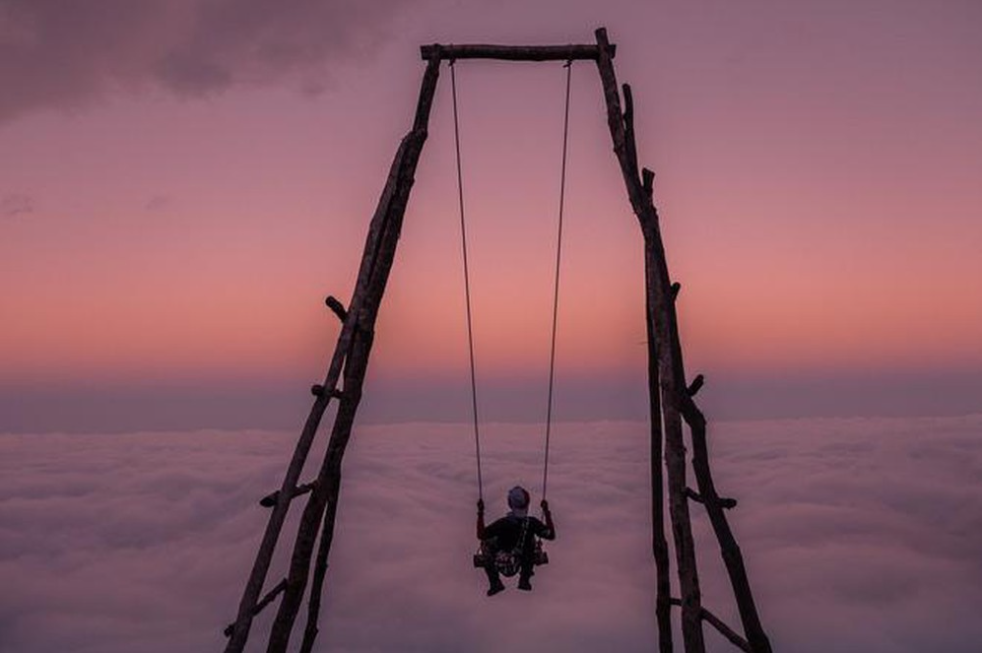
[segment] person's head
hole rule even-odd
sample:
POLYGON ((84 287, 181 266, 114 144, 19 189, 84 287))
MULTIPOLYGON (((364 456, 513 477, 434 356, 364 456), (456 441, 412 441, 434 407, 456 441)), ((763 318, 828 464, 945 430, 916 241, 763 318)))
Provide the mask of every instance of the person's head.
POLYGON ((530 495, 522 486, 514 486, 508 493, 508 503, 509 507, 513 513, 519 516, 526 516, 530 500, 530 495))

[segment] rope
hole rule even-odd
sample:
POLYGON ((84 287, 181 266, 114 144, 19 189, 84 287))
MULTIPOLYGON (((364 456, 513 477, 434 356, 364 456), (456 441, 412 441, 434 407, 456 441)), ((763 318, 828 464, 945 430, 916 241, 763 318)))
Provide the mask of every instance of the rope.
MULTIPOLYGON (((460 143, 458 105, 455 70, 455 60, 450 60, 456 167, 458 187, 458 201, 460 221, 467 324, 473 424, 479 499, 483 501, 483 486, 476 381, 476 373, 468 257, 460 143)), ((564 67, 567 71, 565 97, 563 139, 555 271, 554 284, 546 426, 542 489, 542 499, 546 500, 547 490, 553 404, 558 312, 567 163, 571 75, 572 61, 567 61, 564 67)))
POLYGON ((455 76, 455 60, 451 59, 449 64, 451 75, 457 179, 458 185, 458 197, 462 247, 469 354, 473 424, 475 444, 479 500, 483 501, 483 487, 477 397, 470 288, 464 202, 464 196, 463 192, 457 94, 455 76))
POLYGON ((542 493, 542 500, 546 499, 548 475, 553 399, 556 344, 560 274, 566 177, 569 122, 570 87, 572 60, 566 62, 565 67, 567 71, 566 82, 561 177, 558 218, 558 227, 554 284, 553 311, 547 408, 546 427, 546 437, 543 472, 542 493))

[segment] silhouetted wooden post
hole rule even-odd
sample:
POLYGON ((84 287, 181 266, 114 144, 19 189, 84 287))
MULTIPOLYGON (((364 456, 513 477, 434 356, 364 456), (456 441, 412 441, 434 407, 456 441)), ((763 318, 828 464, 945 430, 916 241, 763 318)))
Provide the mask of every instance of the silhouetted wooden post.
MULTIPOLYGON (((283 596, 269 643, 269 651, 284 650, 306 586, 310 557, 328 498, 332 496, 322 564, 326 568, 340 484, 340 465, 361 394, 361 387, 371 348, 375 320, 391 267, 416 167, 427 133, 427 125, 440 65, 440 58, 432 58, 424 74, 413 128, 400 145, 371 223, 353 296, 347 311, 331 308, 345 319, 325 382, 314 388, 315 400, 280 490, 234 623, 231 627, 226 653, 239 653, 244 649, 252 619, 258 612, 259 597, 276 543, 315 434, 330 400, 339 397, 340 403, 326 457, 303 514, 283 596), (344 367, 344 389, 339 393, 336 387, 344 367)), ((316 632, 316 617, 309 628, 311 644, 316 632)), ((324 579, 320 573, 318 584, 324 579)))
MULTIPOLYGON (((389 201, 379 207, 384 214, 383 228, 359 313, 348 318, 356 321, 354 339, 345 363, 344 387, 328 448, 313 491, 302 516, 292 557, 286 590, 272 628, 268 653, 285 653, 305 591, 315 542, 326 510, 331 513, 325 523, 317 580, 318 586, 322 583, 331 544, 341 481, 341 465, 361 396, 362 387, 372 345, 376 318, 394 258, 403 219, 420 154, 427 135, 427 123, 439 69, 439 58, 433 58, 427 67, 421 88, 416 120, 413 129, 404 139, 392 168, 386 189, 389 201)), ((316 613, 310 622, 308 647, 312 645, 316 632, 316 613)))
MULTIPOLYGON (((679 285, 671 283, 657 213, 653 200, 653 172, 639 169, 633 121, 633 102, 630 87, 624 84, 624 112, 621 111, 620 95, 609 52, 606 31, 602 28, 595 32, 600 53, 597 62, 606 102, 609 128, 632 208, 639 221, 645 242, 645 261, 647 312, 649 340, 649 383, 658 382, 664 426, 670 510, 680 578, 683 639, 686 653, 701 653, 705 650, 701 622, 706 620, 737 646, 753 653, 770 653, 771 647, 760 623, 739 548, 728 525, 723 509, 736 503, 718 498, 710 474, 704 417, 692 398, 702 384, 701 376, 690 386, 686 385, 675 303, 679 285), (683 418, 689 426, 693 443, 693 467, 700 489, 698 500, 707 508, 734 591, 746 635, 743 639, 702 606, 687 500, 695 494, 687 488, 685 480, 685 450, 682 426, 683 418), (652 357, 658 360, 657 379, 650 374, 652 357)), ((662 580, 659 573, 659 611, 662 605, 662 580)), ((659 570, 660 545, 656 540, 655 555, 659 570)))
POLYGON ((652 551, 656 567, 656 619, 659 631, 659 653, 673 653, 673 640, 671 624, 671 587, 669 553, 665 530, 664 500, 662 463, 664 435, 659 385, 658 357, 657 342, 653 326, 654 322, 651 303, 646 300, 646 321, 649 388, 650 452, 649 457, 651 490, 652 494, 651 505, 652 551))
POLYGON ((402 155, 393 166, 394 188, 386 213, 385 229, 366 291, 366 299, 360 314, 351 351, 345 363, 345 383, 327 451, 314 490, 302 516, 292 557, 287 589, 272 628, 268 653, 285 653, 303 597, 315 541, 324 516, 322 533, 303 644, 304 650, 310 650, 316 637, 320 596, 331 546, 341 483, 341 465, 359 403, 374 336, 374 326, 393 261, 419 157, 427 135, 428 119, 439 70, 439 58, 430 59, 424 75, 413 129, 404 139, 400 150, 402 155))
POLYGON ((688 396, 682 398, 682 414, 690 428, 693 452, 693 467, 699 489, 699 501, 705 506, 720 547, 721 555, 729 576, 747 640, 753 653, 771 653, 771 646, 761 624, 740 549, 729 525, 723 509, 735 507, 736 500, 718 497, 712 478, 709 463, 705 418, 692 399, 688 396))
MULTIPOLYGON (((685 489, 686 466, 681 414, 678 403, 681 363, 674 348, 668 345, 671 340, 667 315, 674 315, 674 306, 656 211, 643 186, 636 156, 636 147, 633 136, 633 124, 621 110, 620 96, 604 29, 599 29, 596 33, 600 55, 597 61, 607 109, 608 123, 615 151, 626 185, 630 202, 639 221, 644 238, 646 283, 647 319, 655 334, 655 340, 649 342, 658 361, 658 377, 648 382, 659 382, 665 439, 665 456, 668 475, 669 507, 675 543, 682 604, 682 633, 686 653, 703 653, 705 649, 701 621, 701 598, 691 525, 685 489)), ((634 111, 630 101, 626 98, 627 113, 634 111)))

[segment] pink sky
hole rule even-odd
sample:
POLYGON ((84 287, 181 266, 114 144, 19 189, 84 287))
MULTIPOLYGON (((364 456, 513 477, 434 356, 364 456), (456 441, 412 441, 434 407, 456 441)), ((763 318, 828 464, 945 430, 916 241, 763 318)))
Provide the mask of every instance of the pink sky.
MULTIPOLYGON (((104 0, 70 9, 49 1, 0 3, 0 203, 0 386, 12 392, 42 385, 206 384, 244 378, 299 387, 320 377, 338 327, 321 303, 326 293, 349 297, 369 218, 398 140, 408 127, 422 69, 417 46, 428 42, 590 43, 595 26, 605 25, 619 48, 615 69, 635 90, 641 160, 658 173, 656 188, 671 272, 683 285, 680 316, 689 367, 728 375, 982 374, 982 87, 978 83, 982 10, 973 2, 651 3, 397 1, 366 4, 350 2, 141 3, 104 0)), ((560 65, 462 62, 458 68, 479 373, 496 380, 545 374, 555 210, 558 188, 563 72, 560 65)), ((559 332, 559 375, 637 376, 643 368, 640 238, 611 152, 595 68, 580 62, 574 71, 565 251, 559 332)), ((443 75, 381 323, 372 373, 381 379, 463 379, 466 357, 448 76, 443 75)))

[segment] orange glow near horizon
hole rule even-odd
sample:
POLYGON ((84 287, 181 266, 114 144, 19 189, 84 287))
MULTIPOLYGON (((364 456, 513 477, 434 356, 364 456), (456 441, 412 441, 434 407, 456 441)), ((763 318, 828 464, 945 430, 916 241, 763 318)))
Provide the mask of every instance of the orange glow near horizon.
MULTIPOLYGON (((290 274, 266 268, 247 280, 229 277, 218 270, 179 287, 157 268, 126 276, 93 266, 69 278, 49 278, 47 290, 6 301, 9 310, 0 331, 5 351, 4 380, 172 378, 245 374, 281 378, 318 370, 338 332, 335 319, 321 306, 320 284, 290 288, 290 274)), ((982 307, 959 300, 958 291, 943 284, 934 287, 914 269, 887 279, 857 279, 847 270, 833 268, 816 275, 772 278, 767 265, 793 268, 794 261, 772 259, 726 276, 691 270, 679 301, 683 339, 690 364, 756 372, 798 367, 811 369, 916 367, 920 365, 979 365, 982 361, 977 348, 977 325, 982 323, 982 307), (883 296, 887 283, 910 290, 910 294, 883 296)), ((574 374, 609 373, 644 365, 644 336, 639 243, 633 252, 596 257, 586 265, 571 259, 580 244, 573 241, 562 279, 557 359, 559 370, 574 374)), ((376 356, 382 375, 446 374, 466 369, 466 335, 458 251, 446 251, 438 265, 424 247, 398 259, 380 318, 376 356)), ((494 375, 523 374, 547 368, 551 313, 551 272, 548 260, 514 269, 486 261, 473 272, 476 355, 481 371, 494 375)))
MULTIPOLYGON (((33 211, 0 220, 0 382, 244 377, 307 378, 321 373, 339 326, 321 302, 328 292, 347 302, 357 272, 365 231, 396 144, 411 114, 421 67, 401 53, 387 53, 369 73, 348 71, 337 88, 307 99, 281 89, 234 89, 206 101, 124 96, 68 117, 40 112, 0 126, 0 146, 17 155, 0 164, 0 195, 32 198, 33 211)), ((696 43, 668 34, 655 43, 631 23, 609 26, 621 42, 617 71, 634 84, 641 162, 657 170, 656 192, 671 275, 681 283, 680 322, 688 367, 744 371, 982 367, 982 237, 978 111, 982 95, 970 87, 961 49, 976 42, 946 37, 944 51, 921 47, 949 77, 919 77, 922 90, 884 73, 879 53, 843 60, 852 50, 837 48, 826 65, 815 42, 800 52, 766 39, 757 45, 770 55, 736 54, 750 47, 728 29, 696 43)), ((499 377, 547 367, 564 77, 562 67, 468 63, 457 68, 478 367, 499 377)), ((557 365, 570 375, 644 369, 642 243, 611 149, 595 69, 578 63, 573 70, 573 96, 557 365)), ((456 374, 467 365, 449 78, 442 76, 397 258, 380 316, 373 373, 392 376, 456 374)), ((853 48, 865 47, 869 34, 851 23, 838 36, 853 48)))

